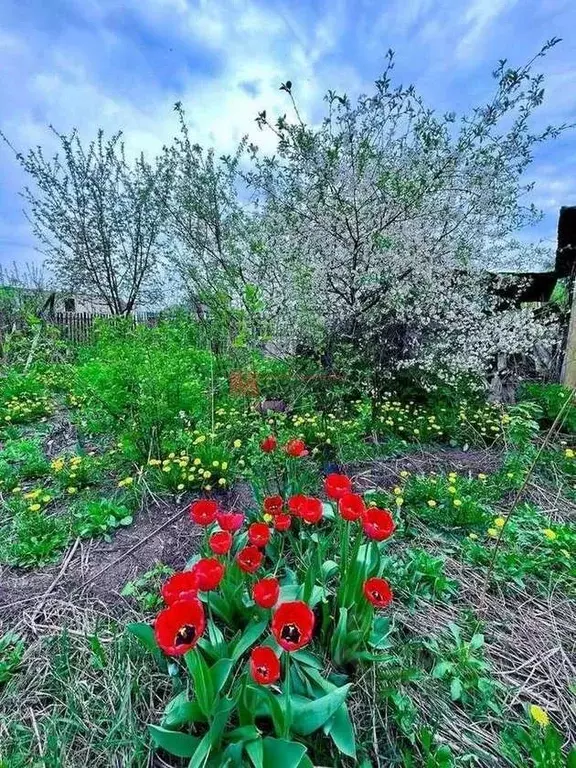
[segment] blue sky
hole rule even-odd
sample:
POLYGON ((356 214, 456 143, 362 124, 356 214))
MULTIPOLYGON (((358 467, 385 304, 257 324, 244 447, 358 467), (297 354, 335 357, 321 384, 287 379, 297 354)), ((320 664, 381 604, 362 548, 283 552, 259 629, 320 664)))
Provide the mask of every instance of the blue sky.
MULTIPOLYGON (((64 132, 75 126, 89 140, 100 126, 109 131, 123 130, 129 147, 155 153, 177 130, 172 106, 178 99, 184 103, 198 142, 229 151, 246 131, 265 147, 254 123, 255 114, 265 107, 271 114, 285 112, 286 104, 278 83, 291 78, 300 106, 310 119, 318 118, 322 95, 328 87, 354 95, 367 89, 380 73, 387 48, 396 50, 396 75, 403 83, 414 82, 429 104, 440 109, 464 110, 485 99, 492 88, 490 73, 500 57, 516 65, 526 62, 551 36, 566 37, 539 65, 547 76, 547 100, 539 115, 540 122, 576 122, 576 2, 572 0, 313 0, 55 0, 1 0, 0 5, 0 128, 21 151, 37 144, 51 147, 49 124, 64 132)), ((576 203, 576 130, 539 152, 529 174, 536 183, 532 199, 546 214, 536 229, 522 234, 528 239, 546 238, 553 247, 559 205, 576 203)), ((0 143, 0 265, 40 260, 18 194, 25 180, 8 148, 0 143)))

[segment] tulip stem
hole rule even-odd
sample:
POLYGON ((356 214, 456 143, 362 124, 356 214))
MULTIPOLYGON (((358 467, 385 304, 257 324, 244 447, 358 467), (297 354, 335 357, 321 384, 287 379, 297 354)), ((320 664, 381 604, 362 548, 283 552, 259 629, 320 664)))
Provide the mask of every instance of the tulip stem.
POLYGON ((284 735, 285 739, 289 739, 290 734, 292 714, 291 705, 291 692, 290 669, 290 652, 286 652, 285 679, 285 693, 286 701, 285 712, 284 735))

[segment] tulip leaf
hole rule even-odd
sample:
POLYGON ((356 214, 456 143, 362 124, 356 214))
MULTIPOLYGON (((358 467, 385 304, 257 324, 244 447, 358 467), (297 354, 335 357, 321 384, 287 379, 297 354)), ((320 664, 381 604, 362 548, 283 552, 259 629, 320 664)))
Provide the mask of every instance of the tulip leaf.
POLYGON ((331 720, 326 723, 324 727, 324 732, 331 737, 340 752, 352 758, 356 758, 356 746, 354 729, 349 714, 347 706, 344 702, 337 710, 331 720))
POLYGON ((292 653, 292 659, 306 666, 308 666, 318 670, 322 670, 323 666, 322 662, 319 658, 309 651, 305 649, 301 649, 292 653))
POLYGON ((254 768, 263 768, 264 748, 262 739, 260 739, 251 741, 245 745, 245 750, 249 757, 254 768))
POLYGON ((189 651, 185 655, 185 662, 194 682, 194 691, 196 699, 201 710, 206 717, 210 717, 216 696, 215 686, 212 678, 210 670, 201 652, 198 649, 189 651))
POLYGON ((263 620, 263 621, 251 623, 233 646, 231 652, 231 657, 233 661, 237 661, 256 641, 264 632, 268 625, 268 620, 263 620))
POLYGON ((148 728, 155 746, 164 750, 175 756, 186 758, 192 757, 196 751, 200 742, 200 739, 189 734, 176 731, 169 730, 160 726, 150 725, 148 728))
POLYGON ((166 671, 167 665, 166 659, 156 641, 153 628, 151 625, 141 622, 129 623, 126 628, 128 632, 135 636, 142 645, 153 654, 161 668, 166 671))
POLYGON ((263 740, 263 768, 298 768, 306 752, 306 746, 295 742, 268 737, 263 740))
POLYGON ((335 689, 329 693, 315 700, 304 702, 298 700, 292 701, 292 729, 297 733, 304 736, 312 733, 322 727, 336 712, 345 700, 351 685, 351 683, 335 689))
POLYGON ((162 726, 166 728, 177 728, 187 723, 194 722, 203 722, 207 719, 200 709, 197 701, 189 701, 187 691, 182 691, 172 699, 166 707, 162 721, 162 726))
POLYGON ((210 671, 216 695, 221 691, 225 684, 233 667, 234 663, 233 659, 221 659, 212 666, 210 671))

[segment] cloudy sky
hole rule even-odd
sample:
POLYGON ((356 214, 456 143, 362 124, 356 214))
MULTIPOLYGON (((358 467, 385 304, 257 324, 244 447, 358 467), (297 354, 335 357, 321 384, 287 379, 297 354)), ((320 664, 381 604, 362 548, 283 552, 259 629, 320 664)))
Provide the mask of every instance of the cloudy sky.
MULTIPOLYGON (((367 89, 381 71, 387 48, 396 50, 396 75, 402 83, 414 82, 430 106, 461 111, 483 101, 493 88, 490 74, 500 57, 515 65, 525 63, 550 36, 566 37, 539 65, 547 76, 547 104, 541 111, 541 122, 576 122, 576 1, 568 0, 307 0, 0 0, 0 127, 19 151, 38 144, 50 146, 49 123, 62 132, 76 126, 83 137, 91 138, 99 126, 109 131, 124 130, 128 146, 153 153, 176 132, 173 103, 183 101, 198 141, 226 151, 248 131, 262 145, 253 117, 264 107, 271 114, 287 110, 284 95, 278 89, 279 82, 291 78, 299 102, 309 119, 318 119, 322 95, 328 87, 354 95, 367 89)), ((576 130, 539 152, 530 173, 536 185, 531 199, 545 211, 545 220, 533 231, 522 235, 528 239, 546 238, 553 245, 559 205, 576 203, 576 130)), ((40 260, 18 194, 25 180, 8 148, 0 142, 0 265, 40 260)))

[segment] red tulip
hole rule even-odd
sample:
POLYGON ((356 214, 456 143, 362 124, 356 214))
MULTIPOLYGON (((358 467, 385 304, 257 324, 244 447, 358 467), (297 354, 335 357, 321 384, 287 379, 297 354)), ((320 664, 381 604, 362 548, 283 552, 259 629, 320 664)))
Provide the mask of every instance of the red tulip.
POLYGON ((288 499, 287 504, 289 509, 292 514, 298 517, 300 516, 300 509, 302 505, 306 502, 307 498, 306 495, 298 494, 293 496, 288 499))
POLYGON ((277 603, 280 592, 280 585, 278 581, 275 577, 268 577, 256 582, 253 588, 253 597, 254 601, 258 606, 266 609, 270 609, 277 603))
POLYGON ((199 587, 197 575, 191 570, 173 574, 161 587, 161 595, 168 606, 179 600, 192 598, 196 598, 199 587))
POLYGON ((393 519, 389 511, 376 508, 369 508, 363 513, 362 522, 364 532, 369 538, 381 541, 386 539, 391 536, 395 528, 393 519))
POLYGON ((333 500, 337 500, 346 494, 351 493, 352 487, 351 481, 347 476, 342 474, 332 473, 325 478, 324 485, 327 496, 333 500))
POLYGON ((277 447, 277 440, 275 436, 269 435, 260 443, 260 447, 263 452, 268 453, 273 452, 277 447))
POLYGON ((323 513, 322 501, 313 497, 306 497, 306 500, 301 505, 299 509, 299 515, 304 522, 308 524, 316 524, 321 520, 323 513))
POLYGON ((253 679, 258 683, 262 685, 269 685, 275 683, 280 677, 281 668, 280 667, 280 662, 273 649, 268 646, 261 646, 253 649, 250 658, 250 673, 253 679))
POLYGON ((232 545, 233 539, 232 535, 229 531, 221 530, 212 534, 209 539, 209 546, 213 553, 220 555, 228 553, 232 545))
POLYGON ((339 512, 342 518, 347 521, 356 521, 362 516, 366 509, 364 502, 361 496, 353 493, 347 493, 339 498, 338 507, 339 512))
POLYGON ((290 528, 291 524, 291 519, 290 515, 286 514, 279 514, 274 517, 273 524, 275 529, 281 532, 285 532, 290 528))
POLYGON ((392 602, 393 594, 388 582, 381 578, 374 577, 369 579, 364 583, 363 590, 365 596, 372 604, 378 607, 386 607, 392 602))
POLYGON ((222 530, 234 532, 240 529, 244 522, 244 515, 241 513, 235 513, 218 513, 217 518, 218 524, 222 530))
POLYGON ((199 591, 210 591, 216 589, 220 583, 224 575, 225 569, 223 564, 214 558, 203 558, 193 566, 192 571, 196 575, 199 591))
POLYGON ((285 448, 285 452, 290 456, 295 458, 299 458, 307 455, 308 453, 305 444, 302 440, 298 439, 291 439, 286 443, 285 448))
POLYGON ((265 547, 268 543, 270 539, 270 528, 264 523, 255 522, 250 525, 248 529, 248 539, 251 544, 259 548, 265 547))
POLYGON ((271 631, 278 644, 285 650, 290 652, 302 648, 311 641, 313 632, 315 619, 314 614, 308 605, 300 600, 281 604, 274 613, 271 624, 271 631))
POLYGON ((238 565, 244 572, 253 573, 259 568, 263 560, 263 554, 255 545, 244 547, 239 553, 236 558, 238 565))
POLYGON ((194 647, 205 630, 205 617, 202 605, 197 599, 185 599, 174 603, 159 613, 154 622, 154 631, 156 640, 160 648, 167 654, 173 656, 183 655, 194 647))
POLYGON ((218 506, 217 502, 205 499, 200 499, 190 505, 190 515, 193 521, 199 525, 203 526, 207 526, 213 523, 216 519, 218 512, 218 506))
POLYGON ((263 504, 264 512, 268 514, 274 515, 274 516, 281 513, 283 508, 283 498, 279 495, 275 495, 273 496, 269 496, 264 498, 263 504))

